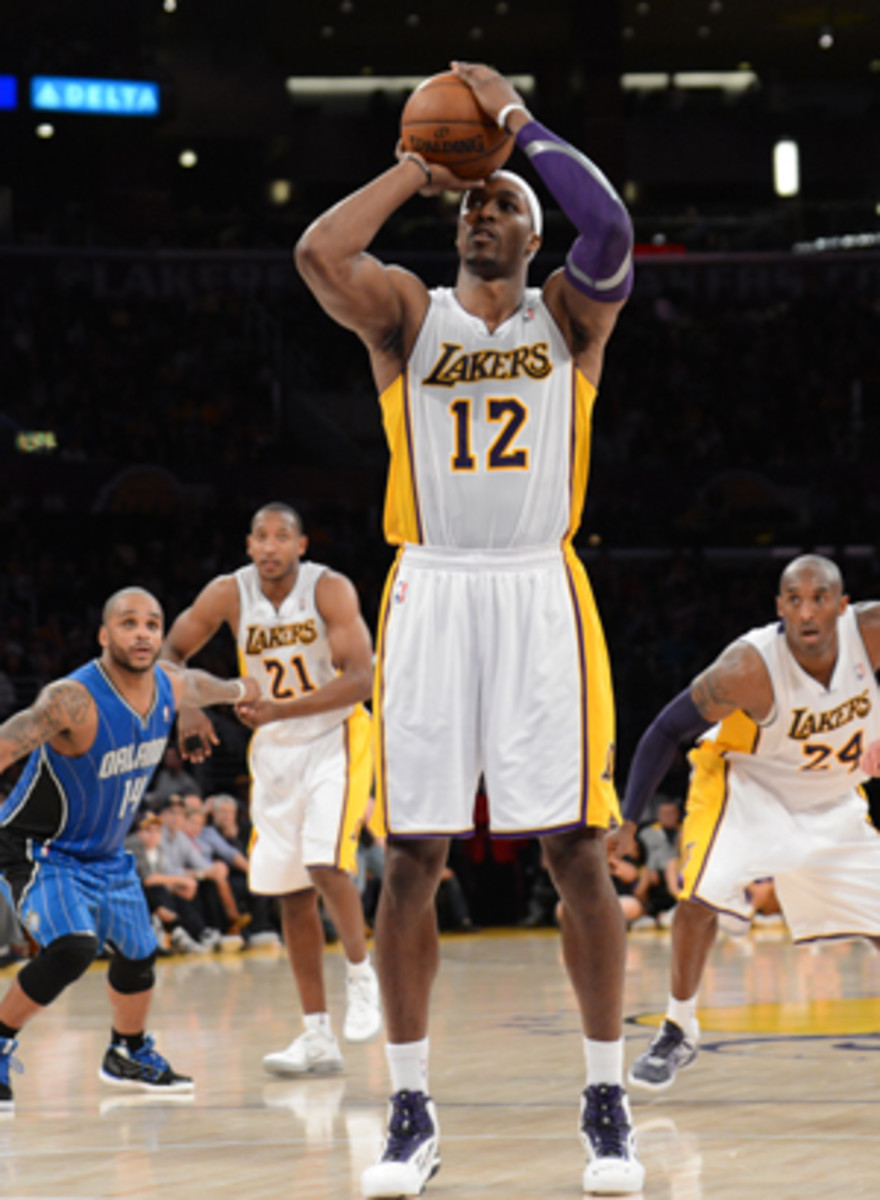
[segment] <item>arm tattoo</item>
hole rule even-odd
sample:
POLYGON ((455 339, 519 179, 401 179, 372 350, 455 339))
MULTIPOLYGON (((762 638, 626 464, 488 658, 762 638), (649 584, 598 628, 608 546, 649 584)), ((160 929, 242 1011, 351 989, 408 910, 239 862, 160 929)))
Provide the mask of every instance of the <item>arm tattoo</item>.
POLYGON ((710 669, 702 674, 695 683, 692 689, 692 697, 696 706, 702 717, 707 720, 717 720, 717 714, 713 714, 713 710, 719 707, 733 709, 738 706, 731 696, 721 673, 710 669))
POLYGON ((199 668, 190 668, 181 673, 185 684, 178 704, 202 708, 220 704, 230 704, 240 697, 237 679, 223 680, 199 668))
POLYGON ((0 727, 0 740, 9 744, 10 762, 22 758, 57 734, 83 725, 91 714, 92 698, 83 685, 67 682, 59 682, 47 686, 32 707, 15 715, 0 727))
POLYGON ((10 763, 26 756, 43 743, 51 733, 44 732, 44 724, 34 709, 28 709, 13 716, 0 727, 0 744, 6 743, 8 758, 10 763))
MULTIPOLYGON (((50 685, 45 690, 44 695, 50 705, 55 707, 59 724, 55 732, 78 727, 85 724, 91 713, 93 702, 91 695, 85 687, 77 683, 64 681, 50 685)), ((40 700, 36 702, 39 707, 40 700)))

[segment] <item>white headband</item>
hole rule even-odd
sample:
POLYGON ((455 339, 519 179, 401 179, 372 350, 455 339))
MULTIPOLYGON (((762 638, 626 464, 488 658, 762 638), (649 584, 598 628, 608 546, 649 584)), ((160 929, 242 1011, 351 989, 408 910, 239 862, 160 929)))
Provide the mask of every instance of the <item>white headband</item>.
MULTIPOLYGON (((543 220, 543 214, 540 202, 535 192, 528 182, 516 173, 502 169, 498 169, 489 175, 488 179, 504 179, 515 184, 522 192, 529 208, 534 231, 538 236, 542 236, 543 220)), ((460 215, 466 211, 468 197, 471 192, 466 192, 463 197, 460 208, 460 215)))

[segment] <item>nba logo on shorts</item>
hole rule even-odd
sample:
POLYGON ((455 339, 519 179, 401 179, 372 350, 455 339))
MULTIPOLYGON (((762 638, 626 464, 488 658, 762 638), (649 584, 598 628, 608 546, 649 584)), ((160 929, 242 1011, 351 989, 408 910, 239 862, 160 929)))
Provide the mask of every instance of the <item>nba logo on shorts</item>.
POLYGON ((404 602, 408 585, 408 581, 399 580, 395 586, 393 594, 394 603, 401 604, 404 602))

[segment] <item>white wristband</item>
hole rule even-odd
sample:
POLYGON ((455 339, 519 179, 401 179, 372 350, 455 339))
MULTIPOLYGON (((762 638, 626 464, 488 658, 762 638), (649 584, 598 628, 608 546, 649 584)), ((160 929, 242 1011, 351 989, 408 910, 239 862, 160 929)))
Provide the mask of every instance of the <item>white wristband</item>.
POLYGON ((415 163, 424 171, 426 178, 426 186, 433 186, 433 178, 431 169, 428 163, 420 156, 411 152, 406 152, 402 157, 415 163))
POLYGON ((512 111, 519 110, 528 115, 527 110, 523 104, 515 102, 504 106, 498 115, 497 122, 498 128, 506 131, 506 120, 512 111))
POLYGON ((247 691, 246 685, 243 679, 239 678, 236 682, 238 689, 238 693, 232 703, 237 703, 244 699, 247 691))

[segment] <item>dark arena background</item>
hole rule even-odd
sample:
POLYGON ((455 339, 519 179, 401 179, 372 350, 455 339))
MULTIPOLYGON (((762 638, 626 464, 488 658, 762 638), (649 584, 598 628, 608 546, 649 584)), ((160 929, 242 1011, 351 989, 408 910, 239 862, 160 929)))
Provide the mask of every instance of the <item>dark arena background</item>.
MULTIPOLYGON (((607 632, 617 693, 620 785, 637 737, 656 710, 737 633, 772 619, 779 569, 795 553, 816 548, 838 560, 853 599, 880 597, 880 473, 880 7, 865 0, 842 5, 756 0, 546 0, 450 0, 442 6, 349 0, 243 5, 233 0, 39 0, 5 8, 0 46, 0 451, 0 716, 29 703, 40 686, 92 656, 101 601, 121 584, 140 583, 157 593, 172 619, 210 577, 242 563, 248 518, 262 502, 280 498, 302 511, 314 556, 352 576, 372 628, 390 555, 379 528, 386 458, 377 404, 361 343, 325 318, 293 270, 291 246, 314 215, 391 162, 401 105, 416 82, 457 58, 486 60, 516 79, 536 115, 600 163, 628 202, 637 234, 636 289, 612 339, 595 418, 593 466, 578 548, 587 563, 607 632), (786 155, 798 168, 794 182, 773 172, 786 155)), ((455 203, 415 198, 380 232, 375 252, 416 269, 429 282, 452 281, 455 203)), ((247 798, 243 732, 230 719, 204 784, 247 798)), ((561 262, 572 234, 552 204, 533 282, 561 262)), ((231 640, 217 639, 198 660, 221 673, 235 671, 231 640)), ((684 759, 666 789, 683 795, 684 759)))

